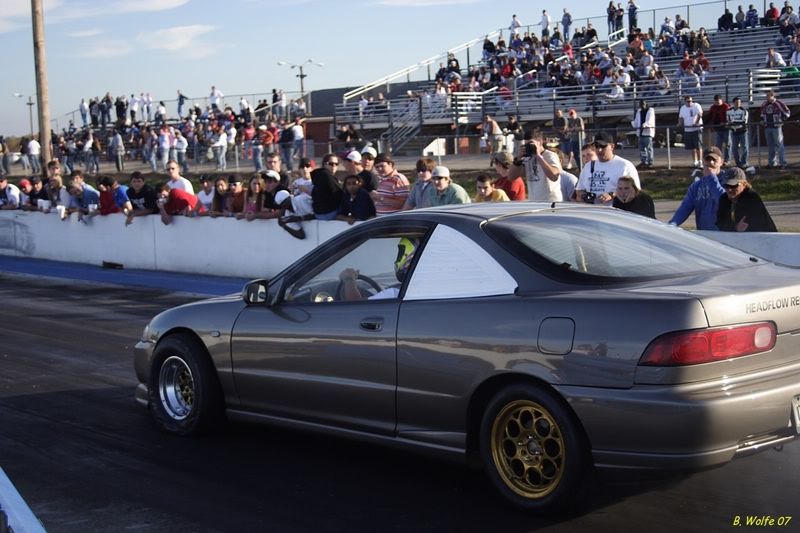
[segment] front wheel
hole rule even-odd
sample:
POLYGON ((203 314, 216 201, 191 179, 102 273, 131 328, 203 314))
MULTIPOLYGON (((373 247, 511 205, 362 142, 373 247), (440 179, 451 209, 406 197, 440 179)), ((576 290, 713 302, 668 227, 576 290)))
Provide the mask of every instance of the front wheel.
POLYGON ((531 385, 513 385, 498 392, 488 405, 482 419, 480 437, 481 457, 490 480, 505 498, 516 506, 532 512, 549 513, 562 511, 583 497, 587 483, 586 474, 589 466, 588 449, 581 431, 573 415, 553 394, 542 387, 531 385))
POLYGON ((222 408, 222 398, 216 374, 205 347, 196 339, 187 335, 180 334, 167 337, 159 342, 154 354, 154 364, 149 388, 150 402, 155 421, 164 430, 174 434, 185 435, 195 434, 211 428, 221 418, 222 408))

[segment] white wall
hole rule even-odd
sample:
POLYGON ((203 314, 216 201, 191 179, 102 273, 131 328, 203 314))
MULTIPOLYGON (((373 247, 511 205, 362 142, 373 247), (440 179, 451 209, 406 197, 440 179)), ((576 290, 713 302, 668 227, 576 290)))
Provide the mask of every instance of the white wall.
POLYGON ((121 264, 127 268, 184 272, 252 278, 272 276, 321 243, 349 227, 344 221, 310 221, 302 223, 307 236, 305 240, 297 240, 280 227, 275 220, 238 220, 231 218, 196 218, 174 217, 172 224, 165 226, 157 215, 136 218, 131 226, 124 226, 124 216, 120 214, 94 217, 85 224, 77 221, 75 214, 62 222, 55 212, 48 214, 18 211, 1 211, 0 216, 0 254, 98 265, 105 261, 121 264))
MULTIPOLYGON (((85 224, 78 222, 74 214, 64 222, 54 212, 46 215, 38 212, 0 211, 0 254, 99 265, 104 261, 122 264, 125 268, 132 268, 254 278, 272 276, 321 243, 349 227, 344 221, 309 221, 303 223, 307 236, 305 240, 297 240, 278 226, 276 220, 256 220, 251 222, 229 218, 195 218, 175 217, 172 224, 165 226, 157 215, 136 218, 133 224, 125 227, 123 215, 96 216, 85 224)), ((800 234, 780 233, 746 234, 702 231, 698 233, 764 258, 788 265, 800 266, 800 234)))

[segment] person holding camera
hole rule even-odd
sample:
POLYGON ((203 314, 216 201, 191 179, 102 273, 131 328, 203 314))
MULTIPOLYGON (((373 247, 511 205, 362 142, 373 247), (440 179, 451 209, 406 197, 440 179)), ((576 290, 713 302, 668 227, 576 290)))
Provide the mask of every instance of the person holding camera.
POLYGON ((556 153, 546 149, 540 129, 532 132, 526 132, 522 149, 522 158, 514 161, 510 169, 509 176, 512 180, 518 177, 524 177, 527 183, 528 199, 532 201, 547 202, 559 202, 563 200, 560 184, 560 174, 562 170, 560 159, 556 153))
POLYGON ((614 154, 615 141, 612 135, 606 132, 600 132, 595 135, 593 144, 596 152, 597 159, 584 165, 580 174, 576 190, 576 201, 581 202, 605 205, 610 205, 615 197, 619 178, 626 175, 633 179, 637 188, 641 189, 640 179, 636 168, 633 163, 614 154))

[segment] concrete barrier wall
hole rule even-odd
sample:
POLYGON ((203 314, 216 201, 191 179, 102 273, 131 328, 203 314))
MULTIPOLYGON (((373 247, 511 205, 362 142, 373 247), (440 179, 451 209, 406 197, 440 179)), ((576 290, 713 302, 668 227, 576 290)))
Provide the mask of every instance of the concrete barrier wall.
MULTIPOLYGON (((301 240, 295 239, 271 220, 246 221, 229 218, 195 218, 175 217, 172 224, 165 226, 157 215, 136 218, 133 224, 125 227, 123 215, 96 216, 85 223, 78 222, 75 214, 63 222, 55 213, 48 214, 18 211, 0 211, 0 254, 99 265, 105 262, 118 263, 127 268, 132 268, 251 278, 271 277, 318 245, 349 227, 344 221, 308 221, 303 224, 308 238, 301 240)), ((800 234, 779 233, 746 234, 703 231, 698 233, 766 259, 800 267, 800 234)))
POLYGON ((75 214, 63 221, 54 213, 47 214, 18 211, 1 211, 0 216, 0 254, 99 265, 105 262, 117 263, 129 268, 195 273, 252 278, 272 276, 329 238, 349 227, 344 221, 309 221, 303 223, 307 236, 305 240, 297 240, 280 227, 275 220, 238 220, 231 218, 196 218, 174 217, 172 224, 165 226, 158 215, 136 218, 130 226, 124 226, 124 216, 120 214, 94 217, 86 223, 78 222, 75 214))

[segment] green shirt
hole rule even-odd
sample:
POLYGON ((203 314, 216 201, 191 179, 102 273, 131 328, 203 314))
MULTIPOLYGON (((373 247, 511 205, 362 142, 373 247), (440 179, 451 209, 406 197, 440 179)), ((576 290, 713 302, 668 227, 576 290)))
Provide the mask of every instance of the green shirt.
POLYGON ((425 193, 427 197, 427 206, 439 206, 457 204, 471 203, 469 196, 463 187, 455 183, 451 182, 448 187, 441 193, 437 190, 435 186, 427 187, 425 193))

